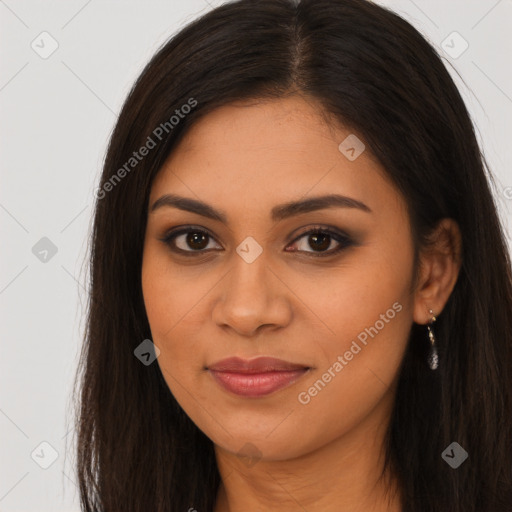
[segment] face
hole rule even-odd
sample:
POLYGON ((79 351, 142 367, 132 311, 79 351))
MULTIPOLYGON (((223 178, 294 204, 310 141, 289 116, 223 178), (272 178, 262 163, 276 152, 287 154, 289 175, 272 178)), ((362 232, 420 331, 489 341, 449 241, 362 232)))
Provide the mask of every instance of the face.
POLYGON ((414 298, 411 292, 414 250, 406 203, 373 156, 349 130, 326 123, 316 102, 298 96, 224 106, 202 118, 185 136, 156 177, 151 189, 142 267, 142 281, 144 300, 153 340, 160 352, 157 361, 171 392, 189 417, 220 449, 236 454, 249 445, 267 460, 285 460, 305 454, 352 433, 372 422, 376 425, 389 416, 394 397, 394 389, 413 319, 414 298), (263 356, 281 360, 281 365, 263 361, 259 367, 215 366, 219 361, 234 357, 252 361, 263 356), (315 199, 331 196, 330 202, 315 199))

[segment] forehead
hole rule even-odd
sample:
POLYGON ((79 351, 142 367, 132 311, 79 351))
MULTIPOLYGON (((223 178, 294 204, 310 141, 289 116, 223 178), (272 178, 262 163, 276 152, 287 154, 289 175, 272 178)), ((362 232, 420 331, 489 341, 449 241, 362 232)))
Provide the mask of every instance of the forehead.
POLYGON ((298 96, 288 98, 239 102, 220 107, 197 121, 175 148, 154 180, 150 200, 151 204, 163 194, 174 193, 221 205, 237 205, 256 210, 260 208, 269 211, 273 204, 307 195, 317 195, 335 192, 363 200, 372 194, 375 207, 380 202, 389 204, 390 200, 400 201, 384 170, 369 151, 364 150, 359 157, 351 162, 339 148, 341 142, 354 135, 349 129, 327 122, 318 102, 298 96))

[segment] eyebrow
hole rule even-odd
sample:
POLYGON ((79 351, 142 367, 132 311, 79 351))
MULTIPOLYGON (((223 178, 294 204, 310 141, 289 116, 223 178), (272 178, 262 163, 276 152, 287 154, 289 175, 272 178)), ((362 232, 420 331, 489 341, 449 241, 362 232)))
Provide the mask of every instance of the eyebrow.
MULTIPOLYGON (((330 194, 301 200, 284 203, 273 207, 271 211, 271 219, 275 222, 280 221, 298 215, 319 210, 336 207, 357 209, 371 214, 372 210, 367 205, 355 199, 345 196, 337 194, 330 194)), ((227 224, 227 214, 223 211, 216 209, 210 205, 201 201, 172 194, 165 194, 155 201, 151 207, 150 211, 151 213, 163 207, 172 207, 200 215, 207 218, 227 224)))

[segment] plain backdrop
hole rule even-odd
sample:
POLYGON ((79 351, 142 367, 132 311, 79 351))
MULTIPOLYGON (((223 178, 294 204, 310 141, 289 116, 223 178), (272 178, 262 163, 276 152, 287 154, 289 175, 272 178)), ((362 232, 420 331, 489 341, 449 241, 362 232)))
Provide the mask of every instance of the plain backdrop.
MULTIPOLYGON (((0 379, 0 512, 79 511, 72 439, 73 429, 70 393, 83 331, 86 294, 85 262, 93 199, 108 139, 121 105, 135 78, 159 46, 186 23, 223 2, 211 0, 123 1, 99 0, 37 1, 0 0, 0 145, 1 155, 0 222, 2 233, 0 283, 1 330, 0 379)), ((415 25, 439 51, 468 104, 482 145, 498 184, 496 195, 502 219, 509 234, 512 223, 512 155, 511 150, 512 86, 511 59, 512 0, 399 0, 378 2, 394 10, 415 25)))

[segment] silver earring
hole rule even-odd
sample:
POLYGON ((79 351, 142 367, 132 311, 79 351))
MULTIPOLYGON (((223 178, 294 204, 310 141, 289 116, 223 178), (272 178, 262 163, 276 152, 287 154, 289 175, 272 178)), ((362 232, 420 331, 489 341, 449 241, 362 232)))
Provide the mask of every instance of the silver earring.
POLYGON ((429 340, 431 345, 430 350, 428 357, 428 364, 431 370, 437 370, 439 363, 439 358, 437 348, 435 344, 436 340, 431 326, 437 319, 432 310, 429 310, 429 312, 432 316, 431 320, 428 326, 427 325, 429 340))

